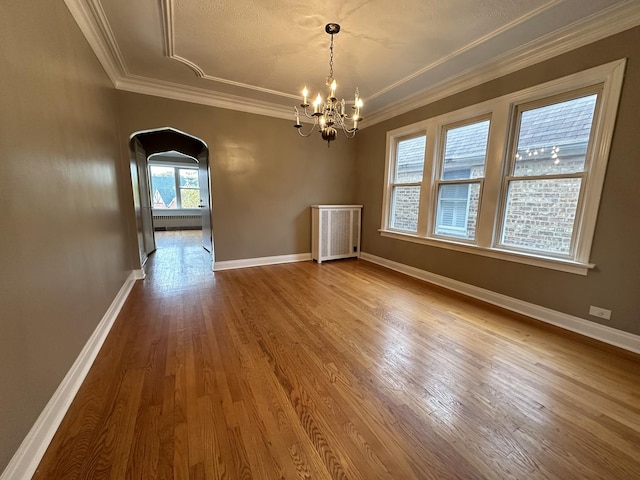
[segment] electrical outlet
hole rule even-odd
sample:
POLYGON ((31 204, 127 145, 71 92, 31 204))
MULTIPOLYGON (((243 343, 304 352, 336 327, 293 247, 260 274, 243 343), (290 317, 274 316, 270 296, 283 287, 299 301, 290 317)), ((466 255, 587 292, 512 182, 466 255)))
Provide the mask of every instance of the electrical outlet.
POLYGON ((590 306, 589 313, 591 315, 602 319, 609 320, 610 320, 612 311, 610 310, 595 306, 590 306))

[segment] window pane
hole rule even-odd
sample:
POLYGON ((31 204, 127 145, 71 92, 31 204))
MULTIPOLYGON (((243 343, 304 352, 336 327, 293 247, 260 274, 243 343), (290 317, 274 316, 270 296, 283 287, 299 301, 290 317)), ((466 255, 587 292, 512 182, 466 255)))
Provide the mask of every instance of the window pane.
POLYGON ((438 198, 435 233, 439 235, 468 239, 475 239, 475 234, 479 200, 480 183, 466 183, 464 184, 448 184, 440 185, 438 191, 438 198))
POLYGON ((415 232, 417 231, 418 208, 419 204, 420 186, 398 186, 393 189, 391 216, 391 227, 397 229, 415 232))
POLYGON ((181 201, 181 208, 198 208, 199 204, 199 189, 183 188, 180 189, 181 201))
POLYGON ((596 94, 534 109, 523 111, 521 115, 517 150, 515 156, 514 176, 527 176, 583 172, 585 165, 585 158, 592 126, 597 94, 596 94))
POLYGON ((483 177, 487 146, 490 121, 486 120, 479 122, 446 130, 445 141, 445 149, 444 162, 442 170, 442 179, 466 179, 483 177))
POLYGON ((175 169, 172 167, 166 167, 151 165, 150 169, 152 192, 152 198, 153 208, 160 209, 173 209, 177 208, 177 204, 175 180, 175 169))
POLYGON ((421 182, 423 177, 424 160, 426 141, 426 136, 421 136, 413 138, 399 141, 397 145, 396 156, 396 162, 395 179, 394 183, 413 183, 421 182))
POLYGON ((179 169, 180 183, 180 187, 199 188, 198 179, 198 169, 179 169))
POLYGON ((523 180, 511 181, 509 185, 504 225, 502 235, 502 243, 506 245, 556 254, 569 254, 571 249, 571 242, 581 183, 581 178, 564 178, 544 180, 523 180))

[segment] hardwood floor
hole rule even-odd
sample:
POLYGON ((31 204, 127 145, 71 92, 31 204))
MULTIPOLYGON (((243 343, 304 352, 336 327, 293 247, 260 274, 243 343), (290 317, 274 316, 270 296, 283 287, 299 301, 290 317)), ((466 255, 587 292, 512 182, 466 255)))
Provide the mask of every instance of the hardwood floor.
POLYGON ((158 233, 159 250, 150 258, 147 279, 136 284, 95 363, 33 478, 39 479, 640 479, 640 359, 635 356, 445 291, 364 261, 306 262, 211 273, 207 256, 198 244, 198 232, 158 233))

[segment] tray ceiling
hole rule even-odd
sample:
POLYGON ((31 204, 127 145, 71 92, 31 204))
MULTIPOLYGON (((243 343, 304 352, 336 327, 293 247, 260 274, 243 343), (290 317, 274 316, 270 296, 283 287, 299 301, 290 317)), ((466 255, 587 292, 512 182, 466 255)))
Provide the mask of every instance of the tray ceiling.
POLYGON ((300 104, 300 93, 305 84, 312 93, 325 93, 324 80, 328 73, 330 37, 324 31, 325 23, 338 22, 343 28, 334 39, 334 71, 338 84, 338 96, 350 100, 357 85, 365 101, 364 126, 415 107, 454 92, 640 24, 640 1, 630 0, 412 0, 307 1, 281 0, 274 2, 250 0, 144 0, 64 0, 117 88, 291 119, 294 104, 300 104))

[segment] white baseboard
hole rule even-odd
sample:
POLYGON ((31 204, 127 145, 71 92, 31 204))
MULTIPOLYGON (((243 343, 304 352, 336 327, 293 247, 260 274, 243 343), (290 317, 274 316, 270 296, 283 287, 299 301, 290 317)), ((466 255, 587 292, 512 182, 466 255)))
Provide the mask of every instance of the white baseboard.
POLYGON ((603 342, 636 353, 640 353, 640 336, 598 324, 594 322, 550 309, 452 279, 423 270, 363 252, 359 258, 451 290, 518 313, 603 342))
POLYGON ((277 264, 298 262, 311 260, 311 253, 304 253, 302 254, 295 254, 244 259, 225 261, 215 261, 213 269, 214 271, 218 271, 242 268, 277 264))
POLYGON ((132 273, 135 281, 136 280, 142 280, 146 278, 146 274, 143 268, 137 270, 133 270, 132 273))
POLYGON ((126 280, 105 314, 62 381, 16 452, 0 477, 0 480, 7 480, 30 479, 35 472, 44 454, 85 378, 131 290, 140 271, 133 271, 126 280))

